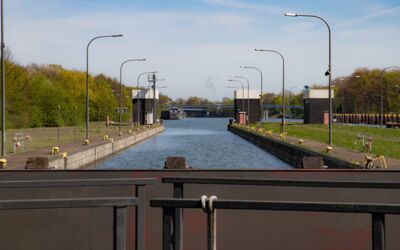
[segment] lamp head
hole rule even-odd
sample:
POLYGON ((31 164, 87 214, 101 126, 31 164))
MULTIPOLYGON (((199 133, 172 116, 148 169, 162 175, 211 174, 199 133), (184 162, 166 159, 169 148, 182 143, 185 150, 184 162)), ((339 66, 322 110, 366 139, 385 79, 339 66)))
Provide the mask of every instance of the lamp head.
POLYGON ((112 35, 112 37, 122 37, 124 35, 120 34, 116 34, 118 35, 112 35))
POLYGON ((146 61, 146 59, 138 59, 138 61, 146 61))
POLYGON ((245 65, 241 65, 240 68, 247 68, 249 67, 245 65))
POLYGON ((256 47, 255 51, 264 51, 264 49, 257 49, 256 47))
POLYGON ((296 13, 286 13, 283 15, 290 17, 296 17, 299 15, 296 13))

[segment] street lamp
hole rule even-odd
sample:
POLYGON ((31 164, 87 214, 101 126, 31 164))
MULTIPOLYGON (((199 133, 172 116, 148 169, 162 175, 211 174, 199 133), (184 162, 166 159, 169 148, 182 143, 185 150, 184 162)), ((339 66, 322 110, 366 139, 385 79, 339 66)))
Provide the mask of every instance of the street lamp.
POLYGON ((121 64, 120 69, 120 92, 119 109, 119 135, 122 135, 121 131, 122 115, 122 70, 124 65, 129 62, 141 61, 145 61, 147 59, 128 59, 130 60, 126 60, 121 64))
POLYGON ((243 76, 234 76, 234 78, 243 79, 247 82, 247 91, 248 89, 247 98, 247 121, 249 125, 250 108, 250 101, 249 94, 250 86, 249 86, 250 84, 248 78, 247 78, 243 76))
POLYGON ((331 84, 332 76, 331 51, 331 30, 329 24, 322 18, 318 16, 314 15, 305 14, 289 13, 285 13, 285 16, 292 17, 307 17, 316 18, 322 21, 326 24, 328 30, 329 38, 329 58, 328 69, 325 73, 325 76, 329 76, 329 146, 333 145, 332 144, 332 133, 333 121, 333 117, 332 110, 333 112, 332 97, 332 88, 331 84))
POLYGON ((291 101, 292 91, 293 89, 297 89, 301 90, 302 89, 298 86, 295 86, 289 89, 289 99, 288 106, 289 104, 290 117, 292 120, 293 123, 293 114, 291 106, 291 101))
POLYGON ((261 82, 260 95, 260 113, 261 111, 260 118, 260 126, 261 126, 263 119, 263 76, 262 71, 258 68, 253 66, 249 66, 243 65, 239 67, 241 68, 248 69, 253 69, 257 70, 260 74, 261 78, 261 82))
POLYGON ((380 111, 380 125, 381 129, 383 125, 383 85, 384 75, 386 71, 392 69, 396 69, 394 68, 400 69, 400 66, 390 66, 383 69, 381 75, 381 82, 380 99, 381 104, 380 111))
POLYGON ((4 36, 4 7, 3 0, 1 0, 0 6, 1 10, 1 42, 0 46, 1 48, 1 81, 1 99, 2 97, 1 108, 2 137, 1 148, 1 164, 0 168, 7 163, 5 158, 6 154, 6 119, 5 121, 6 111, 5 107, 6 103, 6 99, 5 101, 6 96, 5 91, 6 91, 5 84, 6 86, 5 75, 5 64, 4 59, 5 61, 4 54, 5 45, 4 36))
POLYGON ((275 50, 261 49, 255 49, 255 51, 264 52, 271 52, 277 54, 281 57, 282 61, 282 70, 283 68, 282 75, 282 91, 283 95, 282 104, 282 120, 281 133, 285 132, 285 60, 282 54, 279 52, 275 50))
POLYGON ((244 86, 242 82, 238 80, 232 79, 228 79, 229 82, 237 82, 241 85, 242 89, 242 106, 244 110, 244 86))
POLYGON ((110 35, 98 36, 89 41, 88 45, 87 43, 86 56, 86 139, 85 144, 89 144, 89 118, 90 120, 89 113, 89 48, 92 42, 98 39, 105 38, 115 38, 124 36, 121 34, 117 34, 119 35, 110 35))
POLYGON ((139 83, 141 76, 148 74, 155 74, 158 72, 156 71, 151 71, 149 72, 144 72, 139 74, 137 80, 137 90, 136 88, 137 92, 136 94, 137 104, 137 129, 139 129, 140 120, 139 119, 140 114, 139 103, 139 83))
POLYGON ((344 77, 340 78, 340 80, 342 83, 341 89, 342 97, 341 103, 342 105, 342 115, 344 115, 345 114, 344 109, 344 86, 347 81, 344 80, 354 78, 360 78, 360 75, 354 75, 356 76, 351 76, 346 78, 344 77))

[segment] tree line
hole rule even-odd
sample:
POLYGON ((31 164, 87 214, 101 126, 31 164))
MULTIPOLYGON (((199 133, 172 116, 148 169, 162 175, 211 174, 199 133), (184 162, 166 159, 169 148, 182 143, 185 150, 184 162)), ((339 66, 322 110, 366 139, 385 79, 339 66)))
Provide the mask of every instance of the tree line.
MULTIPOLYGON (((5 64, 6 72, 6 126, 9 128, 16 128, 50 126, 56 126, 58 109, 60 107, 60 124, 69 126, 75 124, 75 117, 78 124, 85 121, 86 103, 86 73, 78 70, 69 70, 65 69, 59 65, 42 65, 32 64, 27 66, 23 66, 16 63, 8 57, 5 64)), ((89 77, 90 115, 90 120, 95 121, 104 120, 106 115, 113 115, 116 109, 119 105, 119 82, 115 79, 102 74, 89 77)), ((123 99, 124 105, 131 109, 132 104, 131 97, 131 87, 123 87, 123 99)))

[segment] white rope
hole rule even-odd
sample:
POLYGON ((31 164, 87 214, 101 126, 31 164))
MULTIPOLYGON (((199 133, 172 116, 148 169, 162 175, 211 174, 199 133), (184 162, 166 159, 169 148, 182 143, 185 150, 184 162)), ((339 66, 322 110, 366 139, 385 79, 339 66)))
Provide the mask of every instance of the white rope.
POLYGON ((217 196, 214 195, 209 198, 207 196, 203 195, 202 197, 201 195, 201 200, 202 208, 205 213, 207 213, 207 234, 208 246, 208 250, 215 250, 217 249, 217 245, 216 234, 217 233, 216 228, 216 212, 214 207, 213 206, 213 202, 218 199, 217 196))

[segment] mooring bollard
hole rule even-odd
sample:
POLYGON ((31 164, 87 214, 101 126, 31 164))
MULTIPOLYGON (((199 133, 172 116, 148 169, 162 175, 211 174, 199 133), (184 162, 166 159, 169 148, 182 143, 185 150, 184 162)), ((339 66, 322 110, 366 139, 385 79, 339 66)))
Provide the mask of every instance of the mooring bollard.
POLYGON ((168 157, 165 162, 164 170, 165 169, 189 169, 191 168, 187 165, 185 157, 168 157))

